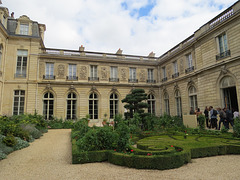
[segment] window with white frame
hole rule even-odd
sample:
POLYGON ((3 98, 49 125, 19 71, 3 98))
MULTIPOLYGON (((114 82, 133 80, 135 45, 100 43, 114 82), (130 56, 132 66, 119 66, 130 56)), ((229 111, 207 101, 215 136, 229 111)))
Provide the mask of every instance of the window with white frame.
POLYGON ((73 93, 69 93, 67 97, 67 119, 76 119, 76 115, 77 103, 77 99, 76 94, 72 92, 73 93))
POLYGON ((169 115, 170 115, 170 111, 169 102, 169 96, 167 92, 165 92, 164 95, 164 99, 165 113, 169 115))
POLYGON ((219 53, 223 53, 227 51, 228 49, 227 41, 227 37, 225 33, 217 37, 218 41, 219 51, 219 53))
POLYGON ((155 99, 154 95, 150 94, 148 96, 148 101, 147 99, 148 105, 148 113, 153 114, 155 114, 155 99))
POLYGON ((98 95, 95 93, 91 93, 89 96, 89 113, 90 119, 98 119, 98 95))
POLYGON ((45 79, 55 79, 54 72, 54 63, 46 63, 45 74, 45 79))
POLYGON ((135 81, 136 79, 136 68, 129 68, 129 79, 135 81))
POLYGON ((154 80, 154 78, 153 71, 154 73, 153 69, 148 69, 148 80, 149 82, 153 82, 154 80))
POLYGON ((54 109, 54 97, 52 93, 50 92, 48 92, 44 94, 43 99, 43 115, 46 120, 51 120, 53 119, 54 109))
POLYGON ((27 65, 27 61, 28 51, 26 50, 18 50, 17 53, 17 61, 16 72, 15 77, 26 77, 27 65))
POLYGON ((68 79, 71 80, 77 80, 77 79, 76 64, 69 64, 68 69, 68 79))
POLYGON ((15 90, 14 92, 14 96, 13 111, 13 115, 17 115, 25 113, 24 112, 24 107, 25 95, 25 91, 23 90, 15 90))
POLYGON ((119 104, 118 106, 119 101, 118 96, 116 93, 112 93, 110 96, 110 119, 114 119, 114 117, 118 114, 118 110, 119 104))
POLYGON ((197 95, 196 88, 194 86, 190 86, 192 87, 189 87, 189 94, 190 108, 192 108, 194 110, 198 107, 197 104, 197 95))
POLYGON ((27 24, 20 24, 20 34, 23 35, 28 35, 29 33, 29 25, 27 24))
POLYGON ((98 76, 97 65, 91 65, 90 68, 90 80, 98 80, 98 76))
POLYGON ((114 66, 110 67, 110 81, 118 81, 118 68, 116 67, 112 67, 114 66))
POLYGON ((173 61, 173 69, 175 74, 179 73, 178 72, 178 64, 176 60, 174 63, 173 61))
POLYGON ((189 68, 193 67, 192 56, 192 54, 190 53, 186 55, 187 63, 188 68, 189 68))
POLYGON ((182 111, 181 96, 179 91, 178 89, 175 93, 175 98, 176 106, 177 116, 182 116, 182 111))

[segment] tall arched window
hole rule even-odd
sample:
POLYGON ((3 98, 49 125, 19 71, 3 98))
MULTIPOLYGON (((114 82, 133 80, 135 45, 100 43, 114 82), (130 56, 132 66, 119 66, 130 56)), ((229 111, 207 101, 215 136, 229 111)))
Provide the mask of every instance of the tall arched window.
POLYGON ((93 93, 89 95, 89 111, 90 119, 98 119, 98 97, 96 93, 93 93))
POLYGON ((113 119, 114 118, 117 113, 118 115, 118 106, 119 100, 118 99, 118 95, 114 93, 113 92, 110 96, 110 118, 113 119))
POLYGON ((43 101, 43 115, 45 119, 49 120, 53 119, 54 105, 54 97, 52 93, 48 92, 44 94, 43 101))
POLYGON ((76 95, 75 93, 69 93, 67 97, 67 119, 76 119, 77 100, 76 95))
POLYGON ((176 104, 177 116, 182 116, 182 111, 181 96, 179 91, 178 89, 175 93, 175 100, 176 104))
POLYGON ((148 96, 148 101, 147 99, 149 107, 148 108, 148 113, 155 114, 155 99, 154 95, 150 94, 148 96))
POLYGON ((192 108, 194 110, 198 107, 197 102, 197 95, 196 88, 193 86, 192 85, 189 89, 189 94, 190 108, 192 108))
POLYGON ((167 92, 164 94, 164 99, 165 111, 169 116, 170 114, 169 101, 169 96, 167 92))

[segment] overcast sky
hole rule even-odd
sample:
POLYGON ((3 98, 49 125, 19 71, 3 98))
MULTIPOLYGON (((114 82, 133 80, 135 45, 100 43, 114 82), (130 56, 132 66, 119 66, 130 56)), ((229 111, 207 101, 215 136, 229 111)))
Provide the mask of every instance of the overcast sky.
POLYGON ((30 19, 46 25, 46 29, 44 42, 46 47, 51 48, 67 49, 78 50, 79 46, 84 45, 86 51, 94 51, 114 53, 120 48, 122 49, 124 54, 141 55, 147 56, 152 50, 158 57, 194 33, 197 29, 230 6, 237 0, 2 0, 2 6, 9 8, 9 13, 14 12, 17 19, 22 15, 27 15, 30 19))

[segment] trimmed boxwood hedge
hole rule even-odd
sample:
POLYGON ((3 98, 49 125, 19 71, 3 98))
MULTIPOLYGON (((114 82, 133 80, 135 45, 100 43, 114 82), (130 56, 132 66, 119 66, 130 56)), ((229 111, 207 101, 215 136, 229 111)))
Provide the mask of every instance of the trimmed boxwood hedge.
POLYGON ((147 144, 141 143, 137 144, 138 148, 131 147, 134 153, 128 152, 124 153, 118 152, 111 150, 93 151, 83 152, 79 152, 77 147, 75 143, 75 139, 72 140, 73 147, 72 145, 72 164, 78 164, 96 162, 100 162, 107 161, 113 164, 132 168, 143 169, 156 169, 160 170, 176 168, 180 167, 185 164, 191 161, 192 158, 196 158, 212 156, 220 155, 233 154, 240 154, 240 147, 239 143, 231 144, 222 144, 218 145, 216 144, 209 146, 204 145, 203 147, 197 147, 188 148, 185 146, 182 148, 175 145, 170 148, 163 149, 160 147, 158 148, 162 150, 152 150, 155 149, 159 149, 151 146, 151 143, 145 143, 147 144))

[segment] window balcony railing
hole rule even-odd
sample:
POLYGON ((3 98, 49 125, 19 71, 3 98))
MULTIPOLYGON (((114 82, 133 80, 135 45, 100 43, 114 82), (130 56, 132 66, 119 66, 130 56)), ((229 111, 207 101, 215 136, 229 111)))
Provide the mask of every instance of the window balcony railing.
POLYGON ((194 66, 193 66, 191 67, 190 67, 186 69, 185 68, 185 73, 189 73, 193 71, 194 71, 194 66))
POLYGON ((156 83, 156 80, 151 79, 147 79, 147 83, 156 83))
POLYGON ((227 57, 231 56, 231 54, 230 50, 228 50, 226 51, 221 53, 217 55, 216 56, 216 60, 220 60, 227 57))
POLYGON ((173 79, 179 77, 179 72, 178 72, 174 74, 172 76, 173 79))
POLYGON ((162 83, 163 82, 167 81, 167 77, 165 77, 162 79, 162 83))
POLYGON ((55 80, 55 75, 43 75, 43 79, 50 80, 55 80))
POLYGON ((128 79, 128 82, 131 83, 138 83, 138 79, 128 79))
POLYGON ((91 81, 99 81, 99 77, 88 77, 88 80, 91 81))
POLYGON ((109 78, 109 82, 119 82, 119 78, 109 78))
POLYGON ((76 76, 66 76, 66 79, 69 80, 76 80, 74 81, 78 80, 78 77, 76 76))
POLYGON ((15 73, 15 78, 26 78, 26 73, 15 73))

